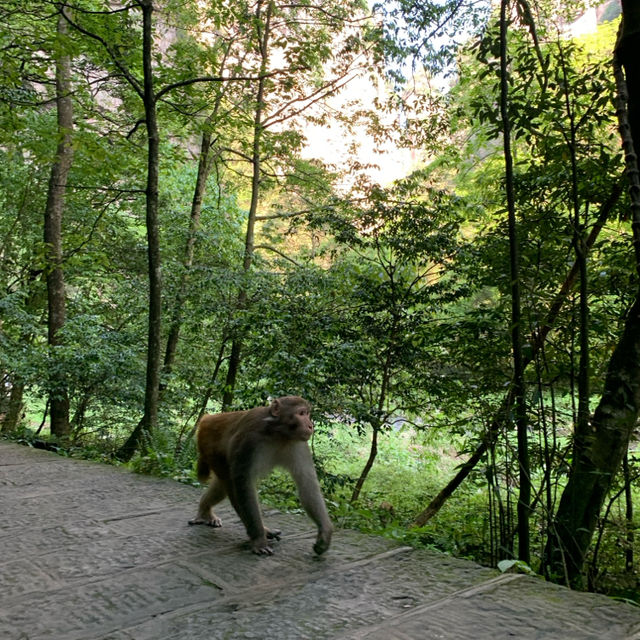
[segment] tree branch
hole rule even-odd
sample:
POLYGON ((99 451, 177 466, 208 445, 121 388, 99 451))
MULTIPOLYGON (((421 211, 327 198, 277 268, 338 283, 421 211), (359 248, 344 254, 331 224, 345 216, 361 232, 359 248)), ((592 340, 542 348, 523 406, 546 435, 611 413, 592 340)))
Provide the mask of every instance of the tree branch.
MULTIPOLYGON (((70 18, 67 12, 62 11, 62 14, 70 25, 79 32, 99 42, 105 49, 114 63, 132 87, 141 98, 144 99, 144 92, 141 84, 137 78, 133 75, 123 62, 119 60, 117 54, 102 37, 86 29, 70 18)), ((67 7, 67 3, 58 3, 62 6, 67 7)), ((127 9, 134 7, 128 6, 127 9)))
POLYGON ((262 249, 266 250, 271 251, 279 255, 283 258, 292 263, 296 266, 299 267, 302 265, 296 261, 277 249, 271 246, 267 245, 254 245, 254 250, 262 249))

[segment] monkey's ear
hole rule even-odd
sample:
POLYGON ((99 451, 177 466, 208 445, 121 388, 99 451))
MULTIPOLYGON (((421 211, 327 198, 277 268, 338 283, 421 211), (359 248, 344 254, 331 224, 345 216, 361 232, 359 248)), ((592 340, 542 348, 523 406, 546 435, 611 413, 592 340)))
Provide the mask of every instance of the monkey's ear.
POLYGON ((276 417, 279 415, 280 411, 280 403, 278 399, 274 399, 271 404, 269 410, 271 416, 276 417))

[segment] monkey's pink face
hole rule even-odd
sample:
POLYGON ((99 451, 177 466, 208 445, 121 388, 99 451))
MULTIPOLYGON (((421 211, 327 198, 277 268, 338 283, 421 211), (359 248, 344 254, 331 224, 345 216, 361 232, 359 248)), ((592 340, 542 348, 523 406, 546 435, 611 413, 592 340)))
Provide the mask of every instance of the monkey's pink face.
POLYGON ((298 396, 289 396, 273 400, 269 408, 269 416, 268 420, 272 432, 277 433, 286 439, 307 441, 313 433, 313 424, 310 417, 311 407, 304 399, 298 396))
POLYGON ((313 424, 310 415, 310 411, 308 407, 304 406, 300 406, 295 409, 295 412, 292 416, 292 422, 291 426, 296 438, 306 441, 310 438, 313 433, 313 424))

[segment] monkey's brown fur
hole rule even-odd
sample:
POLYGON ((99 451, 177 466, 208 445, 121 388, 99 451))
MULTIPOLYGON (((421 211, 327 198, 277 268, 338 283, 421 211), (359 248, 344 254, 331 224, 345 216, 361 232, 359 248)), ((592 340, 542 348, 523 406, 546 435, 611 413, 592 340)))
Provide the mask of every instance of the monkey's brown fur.
POLYGON ((333 530, 317 478, 311 454, 307 443, 313 432, 309 402, 298 396, 286 396, 273 401, 269 407, 258 407, 254 409, 203 416, 198 424, 197 437, 198 457, 197 468, 198 478, 203 482, 211 477, 210 485, 201 499, 197 515, 189 524, 205 524, 215 527, 221 526, 221 521, 213 511, 213 507, 227 496, 246 528, 254 554, 273 554, 268 539, 279 539, 280 531, 266 529, 263 524, 256 489, 257 481, 277 466, 287 469, 296 483, 301 503, 319 529, 313 551, 323 554, 329 547, 333 530))

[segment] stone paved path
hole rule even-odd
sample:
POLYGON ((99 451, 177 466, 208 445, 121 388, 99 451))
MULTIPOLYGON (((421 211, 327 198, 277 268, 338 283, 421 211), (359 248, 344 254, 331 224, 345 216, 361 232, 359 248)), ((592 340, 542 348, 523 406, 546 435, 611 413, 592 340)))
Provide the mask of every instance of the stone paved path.
POLYGON ((201 490, 166 480, 135 475, 123 469, 59 457, 54 454, 0 441, 0 640, 164 640, 265 638, 281 640, 359 639, 364 640, 451 639, 640 639, 640 609, 601 596, 573 592, 531 577, 501 574, 475 564, 430 551, 409 549, 380 538, 347 531, 337 531, 331 550, 320 559, 312 555, 313 527, 307 517, 268 512, 265 520, 284 531, 272 557, 262 558, 252 555, 244 544, 244 532, 235 514, 226 506, 219 510, 224 528, 188 527, 187 520, 194 512, 201 490))

